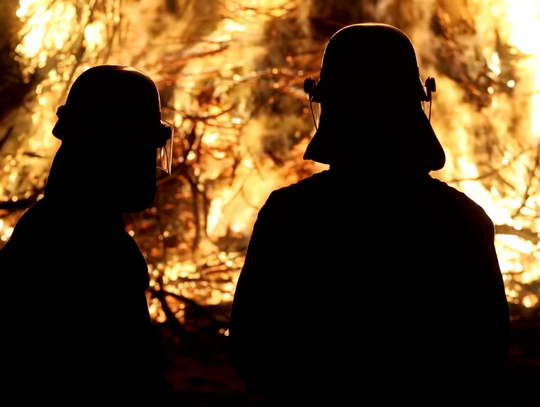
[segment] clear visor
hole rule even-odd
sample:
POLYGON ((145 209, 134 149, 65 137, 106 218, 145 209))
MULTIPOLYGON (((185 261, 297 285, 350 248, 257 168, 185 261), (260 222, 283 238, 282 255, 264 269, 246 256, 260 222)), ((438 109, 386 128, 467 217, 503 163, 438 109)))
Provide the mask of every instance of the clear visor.
POLYGON ((313 122, 316 129, 317 131, 319 128, 320 118, 322 110, 322 108, 321 103, 313 101, 311 96, 309 99, 310 105, 310 109, 313 122))
POLYGON ((162 127, 161 131, 164 137, 165 141, 163 146, 157 148, 157 152, 156 163, 157 168, 162 170, 170 175, 172 168, 173 146, 174 127, 169 123, 162 120, 161 123, 162 127))
POLYGON ((427 85, 423 85, 423 88, 426 95, 430 95, 428 101, 421 101, 421 107, 429 121, 431 120, 432 99, 431 95, 426 86, 427 85))
POLYGON ((431 109, 432 101, 421 101, 422 111, 423 109, 424 113, 430 122, 431 118, 431 109))

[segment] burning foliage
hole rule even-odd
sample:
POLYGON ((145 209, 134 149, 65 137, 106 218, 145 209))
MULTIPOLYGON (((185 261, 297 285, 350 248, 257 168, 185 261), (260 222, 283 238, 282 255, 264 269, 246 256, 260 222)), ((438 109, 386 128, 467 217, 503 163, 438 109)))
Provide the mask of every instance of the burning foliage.
MULTIPOLYGON (((419 1, 227 0, 90 0, 7 0, 0 8, 1 29, 0 142, 0 245, 8 240, 15 224, 27 208, 42 197, 46 177, 59 142, 50 135, 57 107, 62 104, 73 79, 90 66, 105 63, 132 65, 150 74, 161 91, 164 118, 177 127, 172 175, 160 175, 156 200, 150 210, 126 216, 127 229, 144 253, 151 275, 150 308, 155 321, 173 323, 180 329, 198 329, 207 326, 226 334, 228 311, 257 212, 272 190, 295 182, 325 168, 301 158, 313 131, 307 101, 302 89, 304 78, 317 75, 326 41, 338 29, 347 24, 365 21, 387 22, 406 30, 416 47, 423 77, 435 76, 439 85, 434 102, 433 125, 447 153, 447 167, 433 175, 457 187, 483 206, 496 225, 496 246, 510 302, 530 309, 537 306, 540 296, 540 47, 540 4, 534 0, 419 1)), ((278 270, 273 285, 281 284, 278 270)), ((88 226, 80 219, 81 230, 88 226)))

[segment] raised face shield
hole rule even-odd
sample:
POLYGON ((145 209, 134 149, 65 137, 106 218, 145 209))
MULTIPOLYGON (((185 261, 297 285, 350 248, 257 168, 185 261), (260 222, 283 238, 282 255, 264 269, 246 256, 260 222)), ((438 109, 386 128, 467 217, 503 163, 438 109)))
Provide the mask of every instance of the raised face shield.
POLYGON ((161 120, 159 133, 158 138, 157 153, 156 160, 156 164, 157 168, 162 170, 170 175, 172 168, 173 147, 174 133, 174 129, 173 125, 168 122, 161 120))

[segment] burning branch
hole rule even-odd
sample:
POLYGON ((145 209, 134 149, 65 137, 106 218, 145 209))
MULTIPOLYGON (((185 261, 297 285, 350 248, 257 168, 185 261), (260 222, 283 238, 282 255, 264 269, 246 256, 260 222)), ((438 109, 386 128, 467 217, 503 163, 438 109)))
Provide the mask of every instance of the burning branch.
POLYGON ((540 238, 538 233, 533 231, 530 229, 517 229, 514 227, 507 225, 495 225, 496 233, 497 234, 518 236, 530 242, 535 245, 536 245, 540 242, 540 238))

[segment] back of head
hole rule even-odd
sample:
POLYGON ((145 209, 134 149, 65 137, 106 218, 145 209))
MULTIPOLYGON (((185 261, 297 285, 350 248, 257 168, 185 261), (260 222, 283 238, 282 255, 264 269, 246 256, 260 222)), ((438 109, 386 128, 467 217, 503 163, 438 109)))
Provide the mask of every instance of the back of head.
POLYGON ((356 161, 369 166, 377 165, 381 169, 401 168, 424 172, 441 169, 445 161, 444 152, 438 141, 428 120, 422 110, 421 102, 431 100, 421 81, 415 50, 410 40, 400 29, 389 25, 374 23, 363 23, 345 27, 334 34, 328 43, 324 53, 319 82, 312 93, 311 100, 321 104, 322 110, 318 129, 303 158, 337 166, 347 162, 349 166, 354 166, 356 161))
POLYGON ((314 100, 325 104, 331 104, 354 101, 358 103, 369 105, 376 101, 390 101, 395 100, 405 103, 417 103, 427 98, 421 83, 415 51, 410 40, 401 30, 386 24, 365 23, 348 26, 340 30, 332 36, 325 50, 321 71, 320 80, 314 96, 314 100))
POLYGON ((143 131, 149 137, 152 131, 160 127, 161 114, 159 93, 153 81, 144 73, 131 67, 118 65, 103 65, 89 68, 77 78, 71 88, 65 105, 60 108, 58 113, 59 119, 52 133, 58 138, 64 141, 77 142, 89 141, 88 138, 97 139, 102 144, 106 144, 127 141, 121 138, 131 131, 137 130, 135 134, 131 133, 128 137, 144 136, 143 131))
POLYGON ((88 200, 104 202, 122 212, 138 212, 150 206, 155 196, 156 168, 156 153, 171 135, 171 130, 161 119, 161 110, 159 93, 155 84, 145 73, 131 67, 116 65, 103 65, 89 68, 77 78, 70 89, 65 105, 60 107, 57 114, 59 119, 53 130, 53 135, 62 141, 62 146, 56 156, 47 188, 49 193, 65 191, 67 185, 76 185, 88 200))

